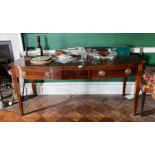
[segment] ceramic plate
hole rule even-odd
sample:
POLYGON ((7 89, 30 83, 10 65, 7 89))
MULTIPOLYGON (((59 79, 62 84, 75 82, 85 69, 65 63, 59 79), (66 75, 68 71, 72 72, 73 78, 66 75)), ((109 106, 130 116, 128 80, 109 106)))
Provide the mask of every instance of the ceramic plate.
POLYGON ((46 61, 52 58, 50 57, 52 56, 39 56, 32 58, 31 61, 38 61, 38 62, 42 61, 46 61))

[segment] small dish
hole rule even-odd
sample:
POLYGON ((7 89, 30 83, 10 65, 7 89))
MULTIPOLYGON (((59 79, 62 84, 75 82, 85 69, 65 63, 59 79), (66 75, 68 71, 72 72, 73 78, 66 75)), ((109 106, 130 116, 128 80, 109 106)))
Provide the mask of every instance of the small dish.
POLYGON ((47 64, 51 62, 53 61, 51 60, 53 60, 51 56, 40 56, 32 58, 31 57, 30 62, 33 64, 38 65, 42 65, 47 64))
POLYGON ((38 56, 30 59, 32 60, 30 61, 38 61, 38 62, 42 61, 46 61, 52 58, 50 57, 52 56, 38 56))

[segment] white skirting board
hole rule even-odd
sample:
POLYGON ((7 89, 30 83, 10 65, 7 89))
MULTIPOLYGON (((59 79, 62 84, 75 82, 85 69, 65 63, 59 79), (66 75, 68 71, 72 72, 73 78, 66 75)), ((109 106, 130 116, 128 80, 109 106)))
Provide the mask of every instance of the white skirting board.
MULTIPOLYGON (((37 85, 37 89, 38 95, 44 95, 61 94, 122 94, 123 82, 54 82, 50 83, 38 83, 37 85)), ((134 90, 135 84, 134 82, 127 82, 126 89, 126 94, 134 94, 134 90)), ((25 86, 25 90, 24 93, 25 95, 32 94, 32 92, 31 83, 27 83, 25 86)), ((21 87, 22 89, 22 84, 21 87)))

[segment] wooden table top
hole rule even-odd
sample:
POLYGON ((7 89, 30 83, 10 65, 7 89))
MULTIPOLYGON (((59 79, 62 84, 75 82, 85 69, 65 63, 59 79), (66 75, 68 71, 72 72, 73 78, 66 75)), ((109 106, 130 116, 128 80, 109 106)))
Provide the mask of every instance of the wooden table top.
POLYGON ((86 67, 101 66, 109 66, 124 65, 133 64, 137 64, 141 62, 142 62, 142 58, 141 57, 134 54, 133 54, 129 57, 117 57, 112 60, 107 59, 103 59, 97 60, 88 59, 83 62, 81 62, 77 60, 63 64, 64 63, 55 62, 57 61, 52 61, 51 63, 44 65, 35 65, 33 64, 29 61, 25 61, 25 59, 23 57, 18 59, 19 60, 14 61, 11 65, 13 65, 21 67, 30 67, 37 66, 42 67, 42 66, 46 67, 44 66, 59 67, 77 67, 83 65, 81 66, 88 68, 86 67))

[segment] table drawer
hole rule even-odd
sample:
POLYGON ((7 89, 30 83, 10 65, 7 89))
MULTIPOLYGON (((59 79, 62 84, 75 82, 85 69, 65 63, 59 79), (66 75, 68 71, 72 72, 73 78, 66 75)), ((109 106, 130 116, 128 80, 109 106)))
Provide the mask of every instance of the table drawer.
POLYGON ((62 70, 61 75, 63 80, 76 80, 76 79, 80 80, 84 79, 88 79, 88 75, 89 71, 87 70, 62 70))
POLYGON ((61 70, 57 69, 49 68, 18 68, 17 70, 16 68, 16 72, 18 76, 19 77, 24 79, 28 79, 41 80, 48 79, 46 80, 51 79, 61 79, 61 70))
POLYGON ((89 78, 92 79, 100 79, 105 78, 120 77, 126 77, 134 75, 137 71, 136 67, 127 67, 123 68, 106 68, 94 69, 90 70, 89 74, 89 78))

